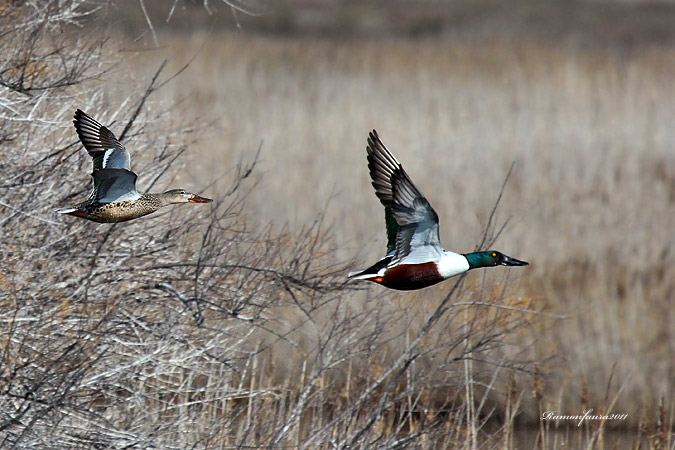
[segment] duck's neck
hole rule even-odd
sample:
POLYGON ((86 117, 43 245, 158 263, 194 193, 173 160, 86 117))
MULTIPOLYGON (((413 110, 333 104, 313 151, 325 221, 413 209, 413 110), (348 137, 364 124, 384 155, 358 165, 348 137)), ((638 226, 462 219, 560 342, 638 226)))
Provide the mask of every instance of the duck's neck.
POLYGON ((157 209, 176 203, 174 196, 168 192, 162 193, 147 193, 142 195, 143 199, 146 200, 149 205, 151 205, 157 209))
POLYGON ((167 198, 161 193, 145 193, 140 196, 137 202, 138 207, 148 211, 153 212, 161 208, 170 204, 167 198))

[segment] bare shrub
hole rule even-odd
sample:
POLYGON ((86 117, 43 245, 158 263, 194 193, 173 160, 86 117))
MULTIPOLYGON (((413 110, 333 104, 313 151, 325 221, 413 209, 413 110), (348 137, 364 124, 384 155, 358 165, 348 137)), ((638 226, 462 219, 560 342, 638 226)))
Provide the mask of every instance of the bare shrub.
MULTIPOLYGON (((202 372, 219 375, 228 386, 234 369, 248 361, 247 339, 252 321, 261 329, 270 321, 261 315, 285 291, 291 296, 336 290, 343 284, 332 281, 338 269, 323 265, 319 274, 315 263, 321 259, 323 229, 312 228, 298 235, 249 233, 241 215, 241 184, 251 175, 255 159, 234 173, 231 189, 219 197, 221 208, 171 211, 130 227, 100 226, 84 221, 57 218, 51 210, 82 198, 89 188, 88 172, 91 166, 70 128, 63 132, 55 125, 68 124, 78 99, 71 87, 86 88, 91 98, 101 100, 103 87, 82 83, 101 78, 104 37, 77 39, 69 32, 88 12, 83 1, 64 2, 4 2, 1 6, 3 58, 1 62, 3 171, 0 177, 3 269, 0 279, 3 330, 1 413, 2 446, 16 447, 50 447, 147 445, 175 428, 178 406, 199 394, 202 372)), ((106 119, 105 107, 117 108, 113 115, 131 117, 119 138, 133 137, 135 168, 146 162, 140 171, 150 188, 178 166, 177 159, 187 148, 183 143, 196 128, 175 129, 161 104, 152 112, 143 105, 157 86, 154 78, 148 89, 121 105, 100 105, 97 116, 106 119), (153 156, 152 161, 142 157, 143 149, 153 156)), ((222 401, 243 395, 224 388, 222 401)))

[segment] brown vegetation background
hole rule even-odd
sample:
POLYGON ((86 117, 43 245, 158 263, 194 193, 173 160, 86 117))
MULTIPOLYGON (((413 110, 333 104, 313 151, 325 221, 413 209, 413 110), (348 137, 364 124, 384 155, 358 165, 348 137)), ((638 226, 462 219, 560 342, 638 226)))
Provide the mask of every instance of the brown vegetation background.
MULTIPOLYGON (((27 204, 20 209, 48 220, 61 266, 44 271, 54 278, 51 291, 27 276, 44 250, 34 242, 42 225, 6 206, 16 194, 16 182, 3 188, 4 317, 17 329, 35 313, 30 298, 52 306, 39 313, 59 322, 24 335, 61 344, 58 355, 83 372, 51 403, 52 424, 37 427, 44 415, 27 421, 34 401, 17 380, 32 356, 16 357, 17 332, 5 333, 5 402, 26 413, 5 417, 4 442, 19 447, 39 441, 47 448, 50 429, 84 446, 84 436, 107 445, 236 447, 278 445, 307 448, 353 445, 363 448, 528 447, 556 448, 563 442, 599 448, 616 443, 656 448, 672 447, 675 352, 673 293, 675 286, 675 104, 675 9, 668 5, 577 3, 499 5, 437 2, 362 6, 360 2, 245 4, 239 13, 219 2, 206 11, 202 2, 144 2, 113 2, 82 20, 80 36, 66 23, 71 51, 105 34, 81 85, 64 93, 66 104, 52 100, 39 127, 49 139, 38 169, 52 186, 41 202, 33 196, 35 178, 19 177, 27 204), (532 265, 471 272, 453 292, 454 280, 420 292, 396 293, 373 286, 343 285, 343 275, 382 257, 385 244, 382 210, 370 187, 365 159, 365 137, 374 127, 440 215, 442 243, 456 252, 471 252, 483 238, 492 209, 512 163, 516 162, 495 216, 500 233, 494 247, 532 265), (50 210, 87 194, 89 162, 76 141, 69 117, 78 106, 120 133, 165 58, 168 62, 127 143, 141 188, 194 187, 219 199, 217 210, 180 208, 133 223, 110 227, 50 216, 50 210), (629 414, 626 421, 556 424, 538 420, 544 410, 573 415, 586 412, 629 414), (450 291, 449 309, 425 330, 450 291), (75 360, 67 359, 84 334, 88 343, 75 360), (86 432, 77 428, 77 413, 87 418, 86 432), (65 328, 63 340, 55 339, 52 328, 65 328)), ((38 143, 12 136, 4 145, 20 145, 21 165, 29 165, 38 143)))

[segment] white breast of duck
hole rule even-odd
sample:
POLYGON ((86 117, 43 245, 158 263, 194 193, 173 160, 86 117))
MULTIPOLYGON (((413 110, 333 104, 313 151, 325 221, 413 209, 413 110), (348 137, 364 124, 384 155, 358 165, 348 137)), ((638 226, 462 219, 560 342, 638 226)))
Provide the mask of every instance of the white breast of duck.
POLYGON ((461 274, 469 270, 470 266, 467 258, 463 255, 450 251, 444 250, 440 258, 437 262, 437 269, 440 275, 445 279, 461 274))

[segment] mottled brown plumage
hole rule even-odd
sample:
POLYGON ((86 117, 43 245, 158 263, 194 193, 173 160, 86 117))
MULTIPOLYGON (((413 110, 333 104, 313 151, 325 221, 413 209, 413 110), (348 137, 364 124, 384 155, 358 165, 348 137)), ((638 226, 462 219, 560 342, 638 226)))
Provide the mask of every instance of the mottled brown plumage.
POLYGON ((67 212, 67 214, 73 215, 97 222, 102 223, 109 223, 122 222, 134 219, 150 214, 167 205, 190 202, 191 203, 206 203, 212 201, 206 198, 200 197, 182 190, 173 190, 163 193, 149 193, 143 194, 136 200, 132 200, 101 204, 101 203, 84 202, 73 207, 74 211, 67 212))

